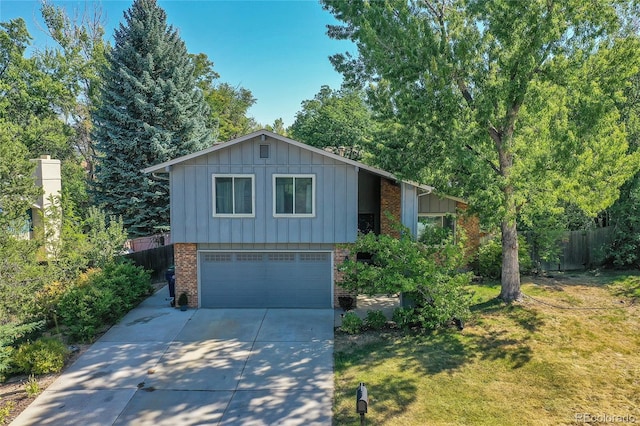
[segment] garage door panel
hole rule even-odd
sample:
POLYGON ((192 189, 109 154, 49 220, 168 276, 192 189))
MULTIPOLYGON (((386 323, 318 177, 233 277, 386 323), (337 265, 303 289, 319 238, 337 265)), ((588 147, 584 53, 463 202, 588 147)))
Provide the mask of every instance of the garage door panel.
POLYGON ((321 252, 272 252, 266 253, 254 252, 212 253, 201 253, 200 275, 202 307, 214 307, 261 308, 266 307, 299 308, 330 308, 332 275, 330 254, 321 252))

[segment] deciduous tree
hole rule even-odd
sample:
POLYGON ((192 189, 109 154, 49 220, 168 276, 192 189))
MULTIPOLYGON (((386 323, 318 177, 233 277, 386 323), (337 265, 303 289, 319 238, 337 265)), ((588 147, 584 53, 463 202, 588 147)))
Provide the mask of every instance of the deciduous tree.
POLYGON ((214 69, 214 64, 204 52, 196 55, 191 55, 195 68, 195 75, 198 87, 203 91, 204 98, 210 110, 209 117, 209 127, 212 129, 215 141, 227 141, 256 130, 257 124, 253 118, 247 115, 249 109, 256 101, 251 91, 242 87, 236 87, 224 82, 217 82, 220 76, 214 69))
POLYGON ((618 196, 620 185, 638 169, 638 155, 629 155, 625 127, 620 125, 618 105, 631 76, 637 73, 640 49, 637 38, 619 31, 627 2, 539 1, 440 0, 338 1, 324 0, 325 7, 346 25, 329 27, 330 36, 356 42, 359 56, 345 54, 332 57, 333 64, 354 84, 372 83, 369 100, 378 115, 392 124, 389 138, 406 156, 395 164, 395 170, 414 179, 429 180, 467 197, 485 221, 498 225, 502 235, 502 300, 511 301, 521 298, 518 258, 517 218, 524 220, 542 211, 558 209, 569 200, 591 215, 611 205, 618 196))
POLYGON ((56 69, 71 96, 67 105, 59 109, 65 122, 70 124, 73 130, 70 141, 76 155, 80 156, 87 170, 87 178, 93 180, 95 168, 96 148, 92 132, 91 114, 97 107, 100 100, 101 70, 106 64, 106 53, 109 46, 104 40, 104 26, 100 8, 94 8, 92 14, 86 12, 73 18, 63 8, 48 1, 42 0, 41 11, 49 35, 57 44, 56 48, 48 49, 44 52, 50 59, 52 66, 56 69))
POLYGON ((26 58, 25 52, 32 40, 22 17, 6 22, 0 22, 0 119, 13 126, 13 134, 31 153, 33 158, 45 153, 60 159, 66 158, 73 153, 68 140, 72 131, 69 125, 60 119, 59 113, 62 106, 70 103, 71 95, 62 81, 60 73, 53 67, 49 56, 37 54, 26 58))
POLYGON ((319 148, 332 148, 335 152, 340 153, 351 159, 361 160, 365 150, 370 147, 374 132, 374 123, 371 116, 371 112, 365 102, 364 96, 361 91, 345 89, 336 91, 327 86, 323 86, 313 99, 302 101, 302 108, 296 115, 296 119, 290 129, 293 138, 319 148))

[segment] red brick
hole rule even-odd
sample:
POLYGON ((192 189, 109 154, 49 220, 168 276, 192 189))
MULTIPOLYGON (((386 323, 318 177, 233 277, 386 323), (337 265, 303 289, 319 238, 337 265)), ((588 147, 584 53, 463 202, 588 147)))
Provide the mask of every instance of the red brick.
POLYGON ((385 234, 399 238, 401 233, 394 227, 394 223, 400 223, 401 217, 401 188, 399 184, 383 178, 381 180, 381 213, 380 230, 381 234, 385 234))
POLYGON ((351 252, 348 246, 342 245, 334 247, 334 299, 333 301, 334 307, 339 307, 338 298, 344 296, 349 296, 354 298, 354 308, 357 293, 348 291, 338 285, 343 281, 343 272, 338 270, 339 266, 345 261, 347 257, 351 255, 351 252))
POLYGON ((187 294, 189 307, 197 308, 199 303, 198 294, 197 267, 197 244, 189 243, 176 243, 174 246, 174 253, 176 280, 175 285, 175 294, 177 299, 183 292, 187 294))

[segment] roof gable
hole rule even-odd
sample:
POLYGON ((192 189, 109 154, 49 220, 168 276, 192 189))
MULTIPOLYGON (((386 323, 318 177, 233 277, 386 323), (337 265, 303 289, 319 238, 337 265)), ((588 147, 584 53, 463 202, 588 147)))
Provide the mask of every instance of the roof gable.
POLYGON ((384 170, 369 166, 363 163, 345 158, 336 154, 323 150, 263 129, 229 141, 217 144, 209 148, 168 161, 143 169, 143 173, 168 172, 172 166, 180 164, 196 158, 220 151, 253 139, 257 137, 270 138, 278 140, 309 151, 332 159, 336 161, 342 162, 392 180, 403 182, 422 189, 430 193, 434 188, 414 182, 401 180, 392 174, 384 170))

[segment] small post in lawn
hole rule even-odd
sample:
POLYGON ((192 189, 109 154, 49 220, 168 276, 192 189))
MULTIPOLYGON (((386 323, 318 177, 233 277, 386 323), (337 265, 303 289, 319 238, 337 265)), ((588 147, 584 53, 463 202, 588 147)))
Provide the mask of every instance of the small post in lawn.
POLYGON ((365 415, 368 409, 368 393, 364 382, 361 382, 358 387, 356 393, 356 410, 360 415, 360 422, 361 426, 365 426, 365 415))

